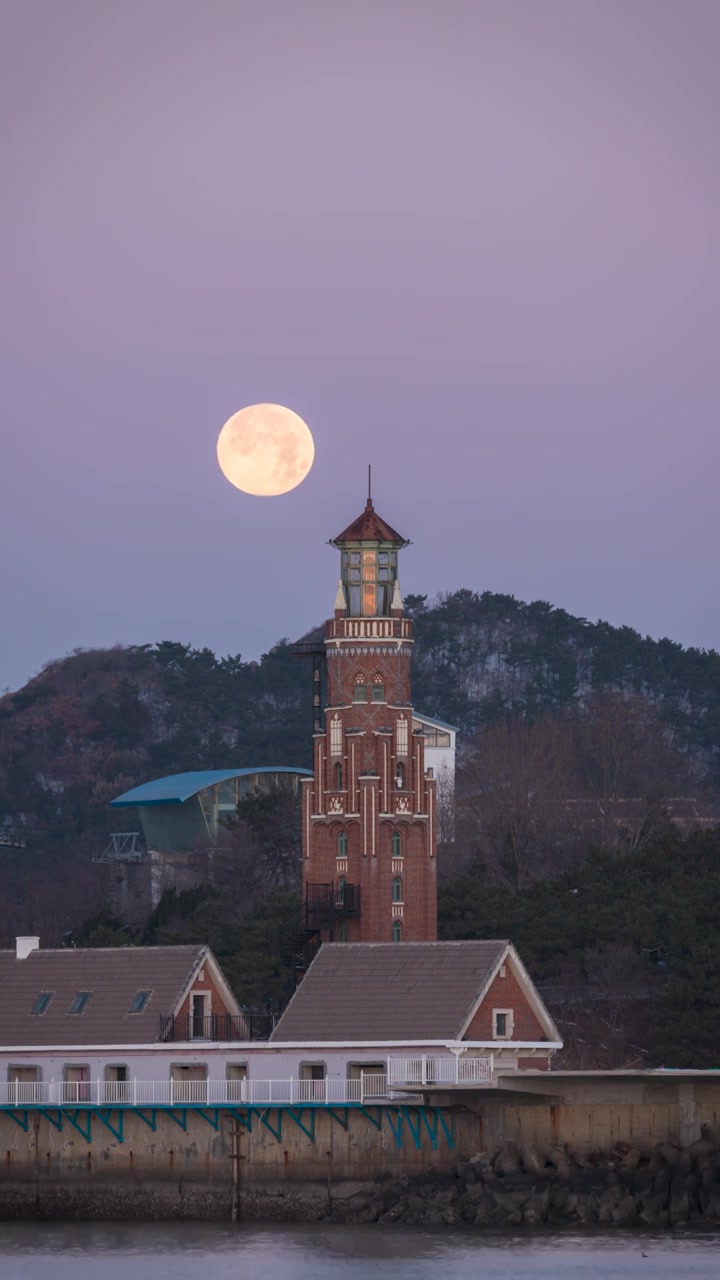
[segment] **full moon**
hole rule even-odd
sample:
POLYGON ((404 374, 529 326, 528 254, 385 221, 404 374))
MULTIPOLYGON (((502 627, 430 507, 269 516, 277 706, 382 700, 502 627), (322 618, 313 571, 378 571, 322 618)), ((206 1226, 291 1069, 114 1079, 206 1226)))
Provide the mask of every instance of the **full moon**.
POLYGON ((312 434, 303 420, 288 408, 274 404, 261 403, 245 407, 231 416, 222 428, 217 441, 217 455, 219 466, 229 482, 246 493, 257 496, 276 496, 292 490, 304 480, 312 466, 315 452, 312 434))

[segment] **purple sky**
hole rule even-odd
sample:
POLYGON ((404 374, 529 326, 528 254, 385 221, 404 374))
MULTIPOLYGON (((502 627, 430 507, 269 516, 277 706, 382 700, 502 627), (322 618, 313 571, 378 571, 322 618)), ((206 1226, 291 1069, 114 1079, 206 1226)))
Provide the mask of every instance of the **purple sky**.
POLYGON ((573 612, 708 647, 719 644, 720 598, 717 590, 720 170, 718 161, 720 4, 713 0, 104 0, 5 0, 0 21, 2 285, 0 473, 0 688, 19 685, 45 661, 76 647, 173 638, 255 658, 282 635, 296 636, 332 612, 337 555, 322 545, 360 512, 368 461, 373 462, 376 506, 415 545, 403 554, 402 589, 432 593, 466 586, 549 600, 573 612), (223 480, 215 460, 216 433, 232 411, 259 400, 283 402, 305 417, 317 441, 315 469, 298 491, 275 500, 244 497, 223 480))

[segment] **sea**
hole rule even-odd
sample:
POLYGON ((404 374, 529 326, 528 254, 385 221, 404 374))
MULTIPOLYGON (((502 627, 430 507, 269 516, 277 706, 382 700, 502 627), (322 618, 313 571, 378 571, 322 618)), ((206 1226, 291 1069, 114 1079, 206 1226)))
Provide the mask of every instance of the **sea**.
POLYGON ((431 1232, 416 1228, 335 1225, 277 1225, 170 1223, 23 1223, 0 1223, 0 1280, 308 1280, 362 1280, 556 1280, 624 1280, 637 1277, 652 1280, 720 1277, 720 1233, 611 1234, 479 1232, 475 1230, 431 1232))

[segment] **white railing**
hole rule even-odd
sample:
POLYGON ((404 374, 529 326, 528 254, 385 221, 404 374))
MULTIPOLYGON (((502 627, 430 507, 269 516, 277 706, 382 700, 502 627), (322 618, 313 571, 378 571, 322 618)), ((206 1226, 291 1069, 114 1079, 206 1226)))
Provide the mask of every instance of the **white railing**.
POLYGON ((362 1087, 362 1096, 363 1100, 367 1100, 386 1097, 388 1092, 388 1078, 386 1074, 367 1073, 363 1073, 361 1079, 360 1083, 362 1087))
POLYGON ((492 1082, 493 1064, 493 1057, 431 1056, 423 1055, 412 1059, 389 1058, 387 1082, 390 1090, 399 1086, 488 1084, 492 1082))
POLYGON ((189 1079, 106 1081, 101 1079, 73 1082, 51 1080, 44 1082, 0 1081, 0 1107, 95 1105, 100 1106, 214 1106, 251 1104, 280 1105, 303 1105, 307 1104, 340 1105, 385 1097, 388 1093, 388 1078, 385 1074, 363 1073, 360 1079, 327 1078, 321 1079, 233 1079, 229 1080, 189 1079))

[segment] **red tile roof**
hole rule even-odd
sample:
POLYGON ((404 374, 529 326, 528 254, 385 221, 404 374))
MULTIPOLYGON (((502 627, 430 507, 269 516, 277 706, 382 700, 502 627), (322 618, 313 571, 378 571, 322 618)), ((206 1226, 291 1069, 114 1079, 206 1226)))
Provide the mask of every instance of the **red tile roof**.
POLYGON ((372 500, 368 499, 364 512, 340 534, 332 540, 333 545, 340 547, 345 543, 367 541, 392 543, 401 546, 407 545, 407 540, 383 520, 374 509, 372 500))

